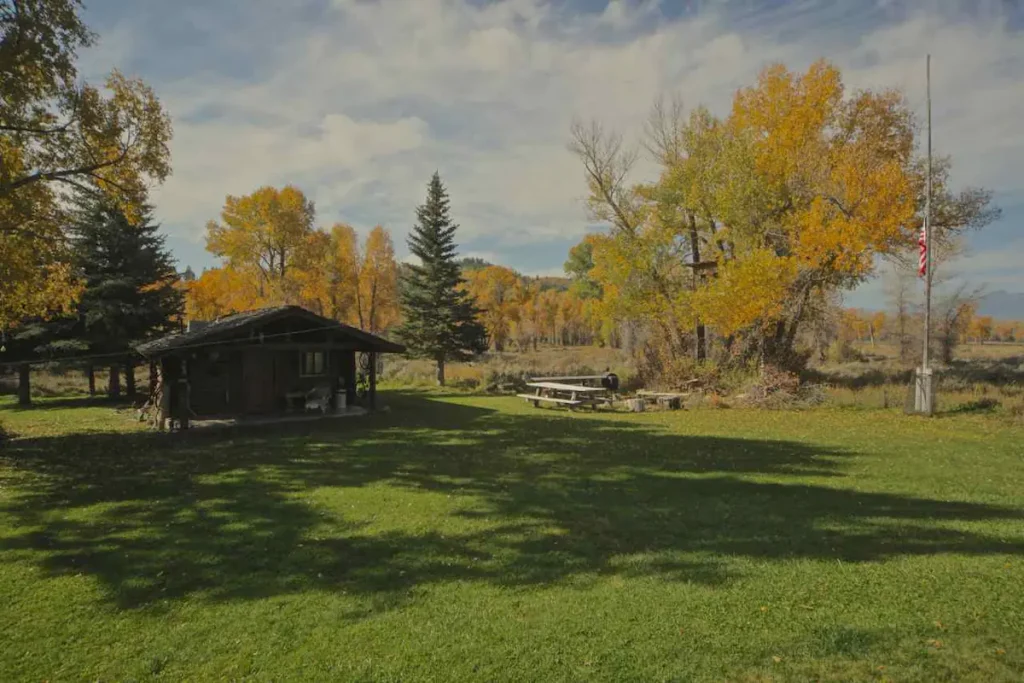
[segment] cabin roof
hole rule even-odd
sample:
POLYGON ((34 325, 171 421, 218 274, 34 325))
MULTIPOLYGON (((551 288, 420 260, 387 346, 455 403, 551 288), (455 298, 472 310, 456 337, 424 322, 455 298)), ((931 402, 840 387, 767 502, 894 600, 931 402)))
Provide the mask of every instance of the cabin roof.
POLYGON ((323 329, 340 332, 354 342, 356 351, 367 351, 401 353, 405 351, 404 346, 356 328, 316 314, 299 306, 287 305, 259 309, 228 315, 186 332, 174 333, 137 345, 136 350, 145 357, 159 356, 189 347, 215 345, 219 342, 229 343, 237 340, 237 333, 270 322, 293 317, 308 325, 305 329, 310 331, 323 329))

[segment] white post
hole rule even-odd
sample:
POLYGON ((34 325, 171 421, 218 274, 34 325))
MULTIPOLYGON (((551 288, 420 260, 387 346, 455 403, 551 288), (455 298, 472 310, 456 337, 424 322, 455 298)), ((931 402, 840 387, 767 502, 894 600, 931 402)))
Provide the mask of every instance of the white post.
POLYGON ((933 245, 931 231, 932 162, 932 136, 930 82, 930 53, 926 59, 927 144, 926 195, 924 222, 926 252, 925 273, 925 306, 922 365, 916 374, 915 407, 916 412, 931 415, 934 411, 933 375, 929 360, 931 310, 932 263, 933 245))

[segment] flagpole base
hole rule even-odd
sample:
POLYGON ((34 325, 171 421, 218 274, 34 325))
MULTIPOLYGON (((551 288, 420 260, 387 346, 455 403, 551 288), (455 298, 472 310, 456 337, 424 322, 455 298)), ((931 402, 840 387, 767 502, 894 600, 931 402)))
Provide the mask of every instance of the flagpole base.
POLYGON ((935 402, 933 368, 917 367, 915 374, 915 412, 920 414, 929 415, 933 415, 935 402))

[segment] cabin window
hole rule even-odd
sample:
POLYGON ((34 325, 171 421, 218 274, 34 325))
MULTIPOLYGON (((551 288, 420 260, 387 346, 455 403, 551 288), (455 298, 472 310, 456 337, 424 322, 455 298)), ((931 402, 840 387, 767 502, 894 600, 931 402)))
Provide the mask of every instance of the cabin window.
POLYGON ((325 352, 321 351, 308 351, 302 353, 301 370, 301 375, 306 376, 320 376, 325 374, 325 352))

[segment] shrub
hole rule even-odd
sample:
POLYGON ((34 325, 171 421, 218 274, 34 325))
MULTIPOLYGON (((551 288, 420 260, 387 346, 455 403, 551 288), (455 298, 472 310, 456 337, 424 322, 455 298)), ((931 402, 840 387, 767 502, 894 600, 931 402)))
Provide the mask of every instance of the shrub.
POLYGON ((489 372, 486 379, 485 390, 491 393, 517 393, 525 391, 526 387, 526 378, 522 372, 509 371, 505 371, 494 369, 489 372))
POLYGON ((449 387, 458 390, 472 391, 480 387, 480 380, 474 377, 458 377, 447 383, 449 387))
POLYGON ((3 448, 5 445, 13 436, 9 431, 8 432, 1 421, 0 423, 0 448, 3 448))
POLYGON ((725 401, 718 393, 712 393, 707 396, 707 405, 712 408, 721 409, 726 409, 730 408, 730 404, 725 401))
POLYGON ((826 394, 822 385, 810 384, 801 384, 798 374, 770 365, 765 365, 756 381, 749 387, 747 393, 743 396, 744 402, 750 405, 763 408, 791 408, 806 407, 823 403, 826 399, 826 394))
POLYGON ((957 413, 986 412, 991 412, 1000 407, 1001 403, 999 400, 991 397, 985 397, 964 403, 951 411, 957 413))
POLYGON ((836 364, 865 360, 864 356, 854 348, 850 342, 845 340, 837 340, 829 345, 826 356, 829 362, 836 364))

